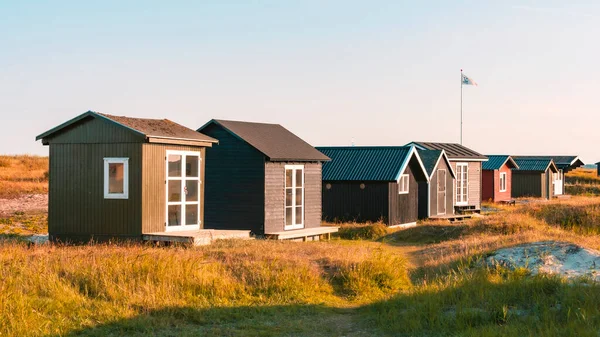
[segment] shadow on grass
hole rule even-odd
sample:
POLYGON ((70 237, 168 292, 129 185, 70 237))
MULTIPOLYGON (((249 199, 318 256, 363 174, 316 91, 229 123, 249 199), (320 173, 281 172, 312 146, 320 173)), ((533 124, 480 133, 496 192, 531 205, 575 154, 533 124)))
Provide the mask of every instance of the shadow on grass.
POLYGON ((357 327, 355 321, 355 310, 326 307, 322 305, 286 305, 280 306, 217 307, 205 309, 189 307, 171 307, 159 310, 150 311, 128 319, 123 319, 105 324, 78 330, 62 336, 217 336, 336 336, 340 335, 363 336, 381 335, 374 330, 368 331, 361 326, 357 327))
POLYGON ((450 224, 444 225, 438 224, 432 225, 424 224, 413 227, 397 231, 380 238, 379 241, 393 245, 420 244, 425 245, 438 243, 446 241, 458 239, 463 236, 472 234, 481 231, 476 226, 464 224, 450 224))
POLYGON ((555 277, 536 276, 532 278, 525 273, 502 270, 480 270, 453 275, 454 281, 426 286, 413 291, 399 294, 387 300, 354 308, 334 308, 323 305, 296 305, 228 307, 201 309, 190 307, 173 307, 141 313, 137 316, 70 332, 66 336, 284 336, 520 336, 532 335, 549 336, 571 336, 596 335, 600 325, 600 286, 596 284, 568 284, 555 277))

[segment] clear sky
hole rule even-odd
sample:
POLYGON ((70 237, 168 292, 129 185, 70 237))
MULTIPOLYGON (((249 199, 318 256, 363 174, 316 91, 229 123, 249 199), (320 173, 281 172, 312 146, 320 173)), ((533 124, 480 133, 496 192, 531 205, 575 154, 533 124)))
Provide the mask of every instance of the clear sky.
POLYGON ((0 0, 0 153, 47 154, 47 148, 34 141, 36 135, 88 110, 138 117, 167 118, 195 129, 213 118, 280 123, 313 145, 362 145, 402 145, 412 140, 459 142, 460 69, 480 84, 476 87, 464 87, 464 144, 484 154, 579 154, 586 163, 600 160, 599 140, 600 112, 600 1, 351 1, 347 0, 247 1, 38 1, 0 0))

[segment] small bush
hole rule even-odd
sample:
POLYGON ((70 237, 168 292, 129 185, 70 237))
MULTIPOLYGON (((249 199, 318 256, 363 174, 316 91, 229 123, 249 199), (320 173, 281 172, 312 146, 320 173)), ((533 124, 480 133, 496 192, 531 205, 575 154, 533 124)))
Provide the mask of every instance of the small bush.
POLYGON ((407 271, 405 260, 397 256, 381 252, 363 261, 351 263, 343 263, 339 265, 337 271, 334 275, 334 280, 338 282, 343 292, 352 299, 358 299, 379 298, 386 295, 410 288, 411 284, 407 271))
POLYGON ((381 223, 376 223, 374 224, 350 226, 342 226, 339 230, 338 234, 340 238, 351 240, 376 240, 388 234, 388 228, 381 223))

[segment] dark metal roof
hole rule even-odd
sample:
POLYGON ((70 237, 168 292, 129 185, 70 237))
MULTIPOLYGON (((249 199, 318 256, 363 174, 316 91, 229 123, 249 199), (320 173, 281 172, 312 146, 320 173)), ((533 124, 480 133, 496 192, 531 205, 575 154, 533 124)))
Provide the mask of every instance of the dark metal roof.
POLYGON ((332 159, 331 161, 323 164, 322 175, 324 181, 396 181, 401 173, 408 163, 410 156, 412 147, 406 146, 387 147, 379 146, 353 147, 318 147, 316 148, 332 159))
POLYGON ((443 150, 423 150, 419 149, 417 151, 422 162, 424 166, 428 176, 431 178, 438 163, 442 159, 446 161, 449 168, 451 176, 455 178, 455 174, 449 161, 447 156, 443 150))
POLYGON ((515 161, 519 168, 513 170, 524 171, 536 171, 545 172, 550 166, 556 173, 557 168, 552 159, 537 158, 527 158, 513 157, 515 161))
POLYGON ((482 167, 483 170, 499 170, 506 162, 510 168, 519 168, 515 161, 513 160, 511 156, 507 155, 485 155, 489 158, 487 162, 483 162, 482 167))
POLYGON ((125 127, 131 131, 148 138, 158 138, 178 140, 203 142, 212 143, 217 143, 217 140, 176 123, 166 119, 150 119, 136 118, 121 116, 116 116, 92 111, 88 111, 36 137, 37 140, 49 137, 76 123, 93 118, 100 118, 111 122, 121 127, 125 127))
POLYGON ((428 175, 431 176, 440 157, 442 153, 442 151, 438 150, 418 150, 419 155, 427 172, 428 175))
POLYGON ((212 123, 216 123, 224 128, 234 135, 246 142, 268 157, 270 161, 329 161, 328 157, 300 138, 279 124, 273 124, 246 122, 239 121, 217 120, 213 119, 197 130, 200 132, 212 123))
POLYGON ((465 160, 472 160, 483 161, 487 160, 487 157, 481 154, 462 145, 454 143, 446 143, 424 142, 413 142, 406 145, 413 144, 422 149, 435 150, 444 150, 449 159, 454 160, 462 159, 465 160))
POLYGON ((576 156, 552 155, 547 156, 513 156, 513 158, 539 160, 545 160, 552 159, 558 169, 561 169, 565 171, 568 171, 584 165, 584 163, 576 156))

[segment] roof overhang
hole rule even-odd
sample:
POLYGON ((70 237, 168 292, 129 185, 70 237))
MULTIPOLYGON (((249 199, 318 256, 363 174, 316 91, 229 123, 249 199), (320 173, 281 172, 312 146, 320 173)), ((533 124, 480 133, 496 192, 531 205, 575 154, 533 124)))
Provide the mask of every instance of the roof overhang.
POLYGON ((174 138, 164 137, 148 136, 147 139, 149 143, 165 144, 182 145, 193 146, 210 147, 214 144, 218 144, 218 141, 213 141, 207 142, 189 139, 174 138))
POLYGON ((449 160, 453 162, 459 161, 464 162, 486 162, 490 159, 487 158, 483 159, 484 158, 479 158, 461 157, 449 157, 449 160))
POLYGON ((552 159, 546 168, 545 171, 547 171, 549 169, 554 172, 557 173, 559 172, 558 169, 553 160, 552 159))

